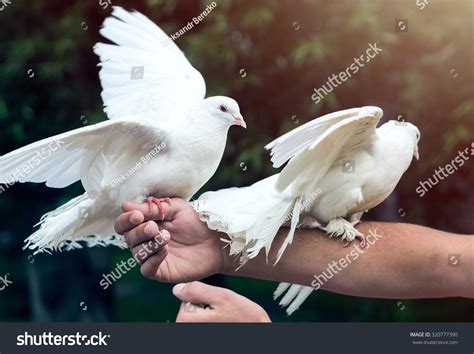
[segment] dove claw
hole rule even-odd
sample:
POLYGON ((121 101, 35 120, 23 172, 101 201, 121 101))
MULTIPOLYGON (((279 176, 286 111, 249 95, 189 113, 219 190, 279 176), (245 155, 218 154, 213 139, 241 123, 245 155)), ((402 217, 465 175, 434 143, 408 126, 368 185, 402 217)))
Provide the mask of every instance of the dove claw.
POLYGON ((164 211, 164 207, 163 209, 162 203, 169 203, 167 204, 171 205, 171 199, 167 197, 165 198, 161 198, 149 197, 145 199, 151 212, 152 208, 153 203, 154 204, 158 206, 159 212, 162 216, 162 221, 163 221, 165 216, 164 211))
MULTIPOLYGON (((365 248, 366 246, 366 241, 365 237, 360 235, 356 235, 354 239, 357 239, 359 242, 360 248, 365 248)), ((348 241, 344 239, 342 240, 343 246, 343 247, 347 247, 354 241, 348 241)))
POLYGON ((360 235, 356 236, 356 239, 359 240, 359 244, 361 248, 365 248, 366 246, 366 238, 362 235, 363 236, 360 235))

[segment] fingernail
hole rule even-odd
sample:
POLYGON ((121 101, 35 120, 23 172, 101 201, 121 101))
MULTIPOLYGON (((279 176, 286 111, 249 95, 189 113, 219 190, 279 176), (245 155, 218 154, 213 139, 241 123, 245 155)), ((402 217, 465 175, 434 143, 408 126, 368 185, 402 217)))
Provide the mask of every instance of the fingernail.
POLYGON ((145 226, 144 230, 147 235, 152 236, 153 234, 153 227, 151 222, 150 222, 145 226))
POLYGON ((173 294, 178 294, 182 291, 186 284, 185 283, 181 283, 176 285, 173 287, 173 294))
POLYGON ((168 241, 169 241, 171 237, 170 233, 166 230, 162 230, 161 232, 161 236, 163 240, 167 242, 168 241))

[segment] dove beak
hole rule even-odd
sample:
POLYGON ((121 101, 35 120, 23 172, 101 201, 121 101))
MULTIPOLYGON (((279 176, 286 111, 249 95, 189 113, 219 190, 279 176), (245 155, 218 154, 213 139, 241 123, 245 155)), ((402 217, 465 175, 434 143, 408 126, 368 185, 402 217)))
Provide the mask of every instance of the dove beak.
POLYGON ((415 160, 419 160, 419 154, 418 145, 416 145, 414 152, 414 157, 417 159, 415 160))
POLYGON ((246 129, 247 127, 246 123, 243 118, 242 115, 237 115, 235 116, 234 117, 234 125, 238 125, 246 129))

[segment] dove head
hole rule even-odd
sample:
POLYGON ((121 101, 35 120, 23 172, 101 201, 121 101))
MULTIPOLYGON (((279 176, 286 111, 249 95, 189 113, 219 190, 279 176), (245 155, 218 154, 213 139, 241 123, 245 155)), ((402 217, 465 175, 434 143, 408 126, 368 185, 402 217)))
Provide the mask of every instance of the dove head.
POLYGON ((231 98, 222 96, 213 96, 215 97, 210 97, 204 100, 206 107, 210 112, 210 116, 218 120, 219 123, 223 123, 226 128, 227 128, 233 125, 238 125, 244 128, 247 127, 245 122, 240 112, 239 106, 236 101, 231 98))
POLYGON ((419 130, 414 124, 407 122, 402 122, 395 120, 391 120, 386 123, 379 128, 386 128, 388 132, 394 129, 404 132, 407 137, 413 142, 413 156, 419 161, 418 141, 419 142, 421 135, 419 130))

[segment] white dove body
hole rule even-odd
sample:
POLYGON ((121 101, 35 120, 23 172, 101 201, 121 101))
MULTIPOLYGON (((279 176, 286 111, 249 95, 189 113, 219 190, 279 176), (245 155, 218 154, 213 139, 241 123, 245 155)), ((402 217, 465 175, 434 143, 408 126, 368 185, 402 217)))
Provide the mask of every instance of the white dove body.
POLYGON ((217 169, 223 155, 226 143, 227 133, 230 125, 220 117, 212 118, 214 106, 198 107, 176 124, 171 126, 170 133, 158 148, 151 148, 142 152, 143 157, 155 150, 159 151, 147 161, 141 164, 140 170, 129 177, 122 187, 109 189, 110 196, 119 206, 125 201, 142 202, 146 196, 165 197, 177 197, 188 199, 207 182, 217 169))
MULTIPOLYGON (((418 143, 420 136, 419 130, 410 123, 393 121, 389 121, 376 130, 370 137, 368 142, 357 149, 342 154, 342 160, 332 165, 328 173, 319 180, 320 195, 311 206, 310 212, 303 216, 301 226, 318 226, 324 230, 332 236, 342 236, 343 239, 351 241, 358 236, 363 236, 352 226, 358 223, 363 213, 379 204, 388 197, 395 188, 403 174, 408 168, 413 158, 418 158, 418 143), (343 170, 343 161, 353 161, 354 171, 343 170), (351 222, 347 222, 344 218, 348 218, 351 222), (328 224, 324 228, 321 223, 328 224)), ((274 293, 274 298, 277 298, 287 291, 280 301, 280 306, 287 306, 287 313, 290 314, 297 310, 309 295, 315 290, 311 287, 281 283, 274 293)))
MULTIPOLYGON (((354 227, 365 211, 378 205, 393 191, 414 157, 418 158, 418 141, 421 133, 411 123, 390 121, 375 129, 382 115, 381 108, 368 106, 332 113, 307 123, 287 133, 266 146, 271 152, 274 167, 279 167, 288 162, 279 174, 267 178, 248 187, 227 189, 203 194, 194 205, 200 217, 209 227, 228 234, 231 254, 240 255, 241 265, 258 255, 263 248, 268 253, 278 231, 282 225, 290 227, 289 231, 277 255, 277 262, 293 239, 297 227, 319 227, 332 236, 340 236, 343 240, 350 241, 361 235, 354 227), (232 207, 222 209, 224 204, 232 207)), ((279 303, 283 306, 288 306, 287 311, 291 315, 314 289, 310 287, 282 283, 275 292, 275 298, 287 291, 279 303)))
POLYGON ((351 152, 339 163, 334 164, 318 185, 321 191, 310 209, 309 215, 322 223, 326 223, 338 217, 344 217, 363 212, 373 208, 381 203, 392 193, 402 176, 410 165, 417 145, 417 138, 412 129, 403 123, 389 121, 376 130, 376 135, 366 149, 351 152), (343 167, 346 161, 354 162, 353 171, 348 170, 343 167))

